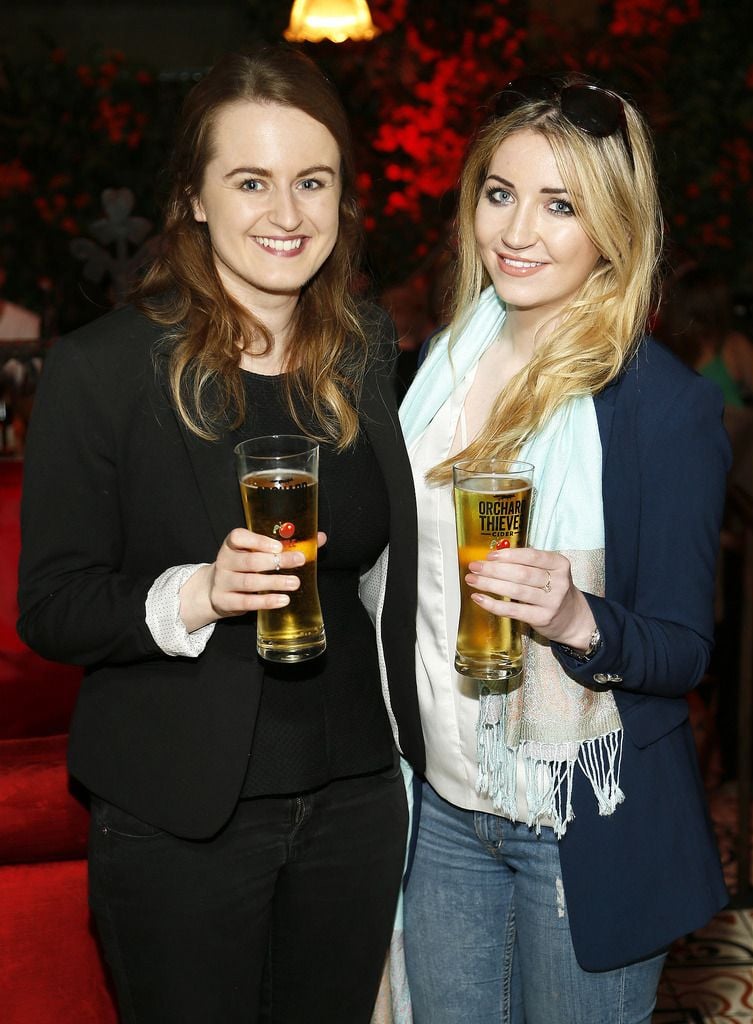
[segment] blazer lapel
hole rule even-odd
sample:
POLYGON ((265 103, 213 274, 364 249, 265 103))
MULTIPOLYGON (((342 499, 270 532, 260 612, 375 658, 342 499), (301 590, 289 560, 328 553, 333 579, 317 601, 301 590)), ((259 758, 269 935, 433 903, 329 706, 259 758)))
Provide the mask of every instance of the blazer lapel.
POLYGON ((415 650, 415 617, 417 590, 416 558, 417 544, 416 508, 412 472, 403 441, 394 397, 387 391, 392 388, 391 382, 373 370, 366 382, 360 406, 364 428, 381 467, 388 491, 390 504, 389 559, 380 623, 384 668, 393 713, 399 725, 401 750, 410 751, 417 767, 421 768, 425 759, 414 672, 415 650))
POLYGON ((168 404, 175 418, 191 464, 199 494, 212 529, 218 548, 232 529, 244 525, 244 516, 235 467, 232 438, 223 433, 217 441, 206 441, 189 430, 173 407, 167 384, 163 377, 162 385, 168 396, 168 404))
POLYGON ((409 546, 416 544, 416 515, 412 474, 405 449, 395 401, 393 395, 384 395, 380 388, 391 387, 391 383, 372 371, 365 383, 360 403, 361 421, 382 470, 390 501, 390 544, 407 542, 409 546))
POLYGON ((635 513, 640 501, 640 474, 636 459, 634 439, 636 426, 632 421, 634 409, 630 398, 634 390, 635 360, 625 372, 594 398, 595 407, 602 445, 602 498, 604 514, 606 597, 629 606, 633 603, 636 579, 635 568, 635 553, 638 543, 638 518, 635 513))
POLYGON ((596 414, 602 450, 602 463, 603 471, 607 464, 609 450, 612 438, 612 428, 615 404, 618 392, 618 380, 613 381, 603 390, 594 396, 594 406, 596 414))

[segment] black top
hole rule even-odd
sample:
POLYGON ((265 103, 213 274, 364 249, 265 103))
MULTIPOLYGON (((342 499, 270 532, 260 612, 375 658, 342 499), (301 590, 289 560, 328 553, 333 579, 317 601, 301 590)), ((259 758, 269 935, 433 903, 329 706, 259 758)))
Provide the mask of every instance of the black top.
MULTIPOLYGON (((295 666, 262 661, 264 681, 242 797, 306 791, 338 778, 375 771, 391 763, 393 742, 382 697, 373 626, 358 597, 358 580, 363 569, 373 563, 388 541, 389 501, 382 473, 368 440, 363 433, 354 447, 338 453, 330 443, 320 442, 319 491, 319 527, 329 538, 318 554, 318 586, 328 645, 323 655, 295 666)), ((287 408, 282 377, 245 373, 247 412, 245 423, 236 433, 236 442, 264 434, 302 434, 287 408)))
MULTIPOLYGON (((56 342, 45 360, 25 452, 19 629, 25 641, 45 657, 84 665, 86 670, 71 727, 68 764, 73 775, 92 792, 157 827, 183 837, 201 839, 215 834, 233 814, 247 770, 263 682, 263 664, 257 656, 254 615, 221 618, 200 658, 169 657, 159 649, 145 622, 145 601, 154 581, 168 566, 213 561, 226 536, 244 521, 230 435, 205 440, 186 428, 174 409, 163 353, 169 343, 163 328, 126 306, 56 342)), ((415 682, 416 522, 411 470, 400 432, 393 386, 394 329, 384 312, 365 303, 359 310, 369 342, 369 357, 358 407, 362 425, 383 476, 389 499, 389 563, 377 633, 386 668, 383 678, 402 749, 421 770, 424 758, 415 682)), ((337 616, 325 608, 331 658, 338 649, 337 616)), ((372 656, 365 646, 360 652, 352 682, 358 687, 372 656)), ((324 507, 322 523, 330 526, 333 553, 341 525, 324 507)), ((369 475, 366 505, 374 504, 376 472, 369 475)), ((360 613, 353 599, 348 628, 360 613)), ((347 740, 348 728, 338 728, 338 739, 347 740)))

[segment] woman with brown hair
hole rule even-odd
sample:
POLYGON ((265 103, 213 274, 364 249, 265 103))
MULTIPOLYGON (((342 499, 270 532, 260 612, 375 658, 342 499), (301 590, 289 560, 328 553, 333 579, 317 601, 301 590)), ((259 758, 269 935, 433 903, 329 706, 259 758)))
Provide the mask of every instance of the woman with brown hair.
POLYGON ((91 793, 90 899, 126 1023, 368 1022, 390 934, 405 849, 405 794, 390 725, 400 727, 403 746, 421 757, 412 662, 415 596, 415 503, 393 397, 394 330, 382 311, 354 299, 360 229, 348 128, 340 101, 312 61, 289 49, 271 49, 222 59, 189 94, 178 129, 161 250, 130 305, 56 343, 43 372, 26 456, 19 631, 44 656, 85 665, 86 673, 71 729, 69 768, 91 793), (286 606, 304 555, 284 550, 279 540, 245 530, 232 448, 245 437, 302 433, 320 443, 319 523, 328 538, 319 558, 319 591, 327 633, 327 652, 295 667, 264 662, 256 656, 256 611, 286 606), (393 553, 377 630, 358 599, 359 578, 389 540, 393 553))

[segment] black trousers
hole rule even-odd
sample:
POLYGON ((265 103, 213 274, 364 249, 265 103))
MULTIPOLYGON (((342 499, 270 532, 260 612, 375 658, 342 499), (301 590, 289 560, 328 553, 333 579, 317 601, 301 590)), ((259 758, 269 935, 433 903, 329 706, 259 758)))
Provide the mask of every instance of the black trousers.
POLYGON ((314 792, 292 797, 267 797, 241 801, 230 823, 214 838, 203 841, 184 840, 155 829, 101 800, 93 799, 89 865, 90 902, 115 984, 122 1024, 369 1024, 390 937, 406 847, 407 807, 399 765, 383 773, 334 782, 314 792))

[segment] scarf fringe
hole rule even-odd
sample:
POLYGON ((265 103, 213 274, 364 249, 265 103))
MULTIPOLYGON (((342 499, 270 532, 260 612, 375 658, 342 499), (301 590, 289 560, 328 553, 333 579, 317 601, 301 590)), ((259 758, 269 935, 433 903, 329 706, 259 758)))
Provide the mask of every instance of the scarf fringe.
POLYGON ((572 799, 574 773, 576 764, 588 780, 596 798, 600 816, 610 815, 625 798, 619 784, 622 749, 622 729, 586 740, 561 744, 561 755, 541 756, 541 744, 524 740, 516 748, 505 743, 505 704, 503 696, 483 687, 480 698, 480 710, 477 727, 478 769, 476 790, 479 795, 489 797, 495 810, 513 821, 523 820, 540 835, 541 824, 551 824, 558 839, 564 836, 569 822, 574 818, 572 799), (518 812, 518 756, 524 765, 527 812, 524 820, 518 812))
POLYGON ((619 784, 622 752, 622 729, 581 743, 578 760, 580 766, 591 785, 598 802, 599 815, 604 816, 610 815, 625 798, 619 784))

